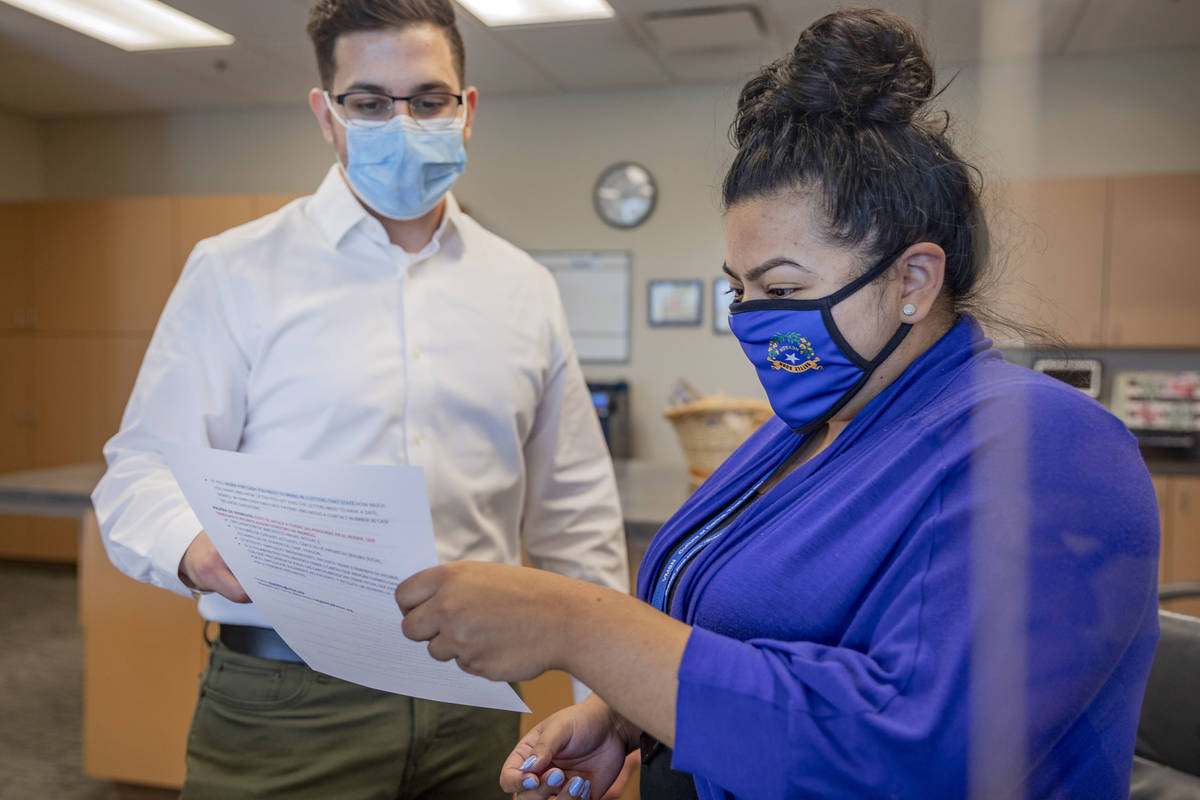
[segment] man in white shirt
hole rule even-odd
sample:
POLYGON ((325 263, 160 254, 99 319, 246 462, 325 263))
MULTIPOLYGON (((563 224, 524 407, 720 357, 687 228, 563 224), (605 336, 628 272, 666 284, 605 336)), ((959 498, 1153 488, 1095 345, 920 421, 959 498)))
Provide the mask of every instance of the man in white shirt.
POLYGON ((185 798, 503 798, 495 776, 517 737, 518 715, 389 695, 312 672, 296 658, 251 603, 192 513, 159 452, 177 443, 331 463, 410 464, 425 468, 439 558, 520 563, 522 542, 535 565, 625 591, 628 568, 611 463, 571 344, 554 280, 537 263, 466 216, 447 192, 464 165, 478 91, 463 84, 463 48, 449 0, 319 0, 308 20, 324 88, 311 91, 310 105, 338 160, 314 195, 197 245, 158 323, 118 434, 104 448, 109 470, 92 496, 110 558, 126 574, 181 594, 199 593, 202 617, 222 624, 200 692, 189 742, 185 798))

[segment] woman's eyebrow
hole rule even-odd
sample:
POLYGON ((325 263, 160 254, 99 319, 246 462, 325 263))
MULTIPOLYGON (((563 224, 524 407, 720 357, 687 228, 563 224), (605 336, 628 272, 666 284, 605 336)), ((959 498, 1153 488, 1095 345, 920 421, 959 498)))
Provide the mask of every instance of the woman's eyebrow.
POLYGON ((814 273, 810 268, 791 259, 783 257, 774 257, 748 270, 744 277, 737 276, 729 267, 727 263, 723 263, 723 270, 732 277, 749 282, 756 280, 775 267, 784 265, 791 266, 812 274, 814 273))

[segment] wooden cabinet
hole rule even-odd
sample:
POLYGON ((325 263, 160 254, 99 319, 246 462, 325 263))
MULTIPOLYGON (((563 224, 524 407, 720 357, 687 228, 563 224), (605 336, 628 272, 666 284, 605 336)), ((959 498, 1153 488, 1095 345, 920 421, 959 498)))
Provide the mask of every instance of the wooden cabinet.
POLYGON ((1163 477, 1153 477, 1152 480, 1158 504, 1161 537, 1160 544, 1158 579, 1160 585, 1168 582, 1169 543, 1170 533, 1172 526, 1171 490, 1172 486, 1170 479, 1163 477))
MULTIPOLYGON (((987 188, 984 198, 991 241, 991 290, 984 302, 1001 317, 1053 333, 1071 344, 1151 348, 1200 348, 1200 174, 1101 178, 1074 178, 1000 182, 987 188)), ((994 327, 988 331, 1003 343, 1018 343, 1011 332, 994 327)))
MULTIPOLYGON (((18 333, 7 335, 0 333, 0 472, 18 471, 31 468, 33 461, 33 390, 32 386, 33 340, 29 335, 18 333)), ((34 522, 30 517, 11 515, 0 515, 0 558, 23 558, 34 552, 31 527, 34 522)))
POLYGON ((252 195, 251 200, 253 214, 255 218, 263 216, 275 211, 303 195, 286 193, 269 193, 252 195))
POLYGON ((113 567, 105 554, 94 515, 87 514, 80 532, 79 587, 80 619, 84 640, 84 773, 90 776, 131 783, 176 787, 183 785, 186 739, 207 652, 202 635, 203 623, 196 610, 194 601, 130 579, 113 567))
POLYGON ((0 384, 0 472, 15 471, 31 468, 33 459, 33 434, 34 412, 33 377, 34 342, 31 337, 22 335, 0 336, 0 375, 4 376, 0 384))
POLYGON ((36 339, 34 374, 34 401, 39 414, 33 440, 34 467, 49 467, 100 459, 103 443, 116 432, 149 339, 145 333, 127 336, 60 336, 42 335, 36 339))
MULTIPOLYGON (((1166 515, 1163 525, 1162 558, 1162 572, 1166 582, 1191 581, 1200 581, 1200 477, 1172 477, 1166 479, 1166 515)), ((1200 616, 1200 598, 1168 602, 1164 607, 1184 613, 1200 616)))
POLYGON ((30 208, 28 204, 0 203, 0 331, 27 329, 33 327, 33 271, 31 267, 30 228, 30 208))
MULTIPOLYGON (((1105 177, 1009 181, 989 188, 985 195, 992 246, 993 291, 989 306, 1004 319, 1045 331, 1073 343, 1096 343, 1101 342, 1104 265, 1104 248, 1107 184, 1105 177)), ((1017 337, 1001 328, 988 331, 1000 342, 1013 342, 1017 337)))
MULTIPOLYGON (((28 341, 31 377, 31 407, 36 409, 36 423, 28 429, 31 459, 26 468, 50 467, 101 459, 103 443, 116 432, 149 338, 146 334, 39 334, 28 341)), ((34 560, 71 562, 78 558, 78 527, 74 521, 47 517, 13 518, 0 525, 20 527, 6 540, 0 539, 0 555, 34 560)))
POLYGON ((31 207, 36 327, 40 331, 67 332, 142 332, 151 331, 179 272, 171 253, 172 231, 170 198, 139 197, 80 201, 36 203, 31 207))
POLYGON ((1200 347, 1200 175, 1162 175, 1113 179, 1110 230, 1110 276, 1106 306, 1106 343, 1126 347, 1200 347))
POLYGON ((172 198, 172 254, 171 261, 175 278, 177 278, 194 246, 201 240, 247 222, 256 217, 252 195, 212 195, 208 196, 185 196, 172 198))
MULTIPOLYGON (((5 391, 0 401, 0 472, 99 460, 104 442, 116 432, 148 342, 166 300, 196 242, 267 213, 295 199, 295 195, 257 194, 174 197, 139 197, 0 205, 0 383, 5 391)), ((72 520, 0 516, 0 556, 60 561, 76 559, 78 537, 72 520)))

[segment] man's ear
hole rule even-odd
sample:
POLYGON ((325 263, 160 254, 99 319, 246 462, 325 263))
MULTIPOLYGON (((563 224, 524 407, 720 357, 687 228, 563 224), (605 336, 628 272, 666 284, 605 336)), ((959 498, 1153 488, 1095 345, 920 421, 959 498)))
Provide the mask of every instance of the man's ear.
POLYGON ((332 145, 335 144, 332 127, 335 123, 324 91, 319 88, 312 88, 308 96, 310 108, 317 120, 325 140, 332 145))
POLYGON ((463 133, 465 143, 469 141, 471 134, 474 117, 478 102, 478 91, 476 87, 472 86, 467 86, 463 92, 463 101, 466 108, 466 121, 463 133))

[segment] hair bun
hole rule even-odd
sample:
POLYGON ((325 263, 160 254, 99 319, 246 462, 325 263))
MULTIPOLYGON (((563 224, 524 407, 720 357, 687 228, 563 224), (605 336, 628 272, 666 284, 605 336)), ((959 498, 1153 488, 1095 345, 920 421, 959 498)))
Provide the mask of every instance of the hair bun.
POLYGON ((774 85, 772 104, 776 113, 807 120, 818 117, 850 124, 902 125, 911 122, 933 95, 934 72, 925 48, 912 25, 899 16, 877 9, 837 11, 820 19, 802 33, 793 51, 775 63, 770 70, 774 85))

